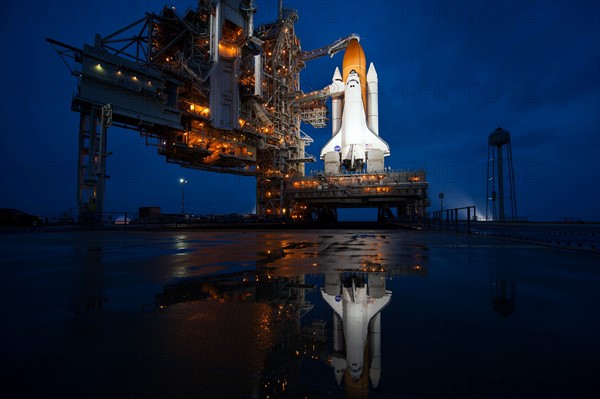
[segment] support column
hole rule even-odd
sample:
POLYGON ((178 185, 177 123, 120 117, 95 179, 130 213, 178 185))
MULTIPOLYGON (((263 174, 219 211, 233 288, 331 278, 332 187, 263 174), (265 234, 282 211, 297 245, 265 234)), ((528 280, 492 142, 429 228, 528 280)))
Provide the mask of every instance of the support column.
POLYGON ((498 169, 498 199, 499 219, 501 222, 505 221, 504 194, 504 176, 502 150, 502 146, 497 146, 496 149, 498 169))
POLYGON ((80 112, 79 140, 78 153, 77 186, 78 223, 92 223, 97 224, 102 222, 102 214, 104 206, 104 200, 106 169, 107 128, 103 122, 100 127, 100 132, 97 131, 97 124, 99 114, 97 109, 92 108, 87 112, 80 112))
POLYGON ((96 217, 95 219, 97 223, 102 223, 104 208, 104 200, 106 176, 107 136, 107 128, 103 122, 100 128, 98 152, 97 159, 97 167, 96 174, 97 178, 96 197, 96 217))

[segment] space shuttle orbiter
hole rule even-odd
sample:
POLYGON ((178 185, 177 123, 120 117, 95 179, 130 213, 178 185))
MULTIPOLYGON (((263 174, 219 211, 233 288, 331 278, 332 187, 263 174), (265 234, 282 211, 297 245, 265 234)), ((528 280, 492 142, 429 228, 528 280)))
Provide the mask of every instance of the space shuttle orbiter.
POLYGON ((335 174, 340 172, 342 166, 348 171, 362 170, 366 164, 368 173, 384 172, 384 157, 390 154, 389 145, 379 137, 378 110, 378 78, 374 65, 371 63, 367 72, 364 52, 357 39, 352 37, 344 53, 342 74, 337 67, 333 75, 332 84, 328 86, 332 101, 331 113, 332 117, 332 137, 326 145, 321 150, 320 158, 325 160, 325 174, 335 174))
POLYGON ((370 334, 372 350, 369 374, 374 387, 377 387, 381 373, 381 346, 380 342, 381 332, 380 312, 390 302, 392 291, 385 291, 383 296, 376 298, 368 294, 368 288, 363 279, 357 276, 351 276, 344 281, 341 287, 341 295, 329 295, 325 290, 321 289, 322 297, 342 320, 346 357, 345 362, 339 358, 334 359, 334 365, 336 373, 336 379, 340 384, 343 370, 346 369, 353 381, 357 381, 367 372, 363 370, 365 349, 370 334))

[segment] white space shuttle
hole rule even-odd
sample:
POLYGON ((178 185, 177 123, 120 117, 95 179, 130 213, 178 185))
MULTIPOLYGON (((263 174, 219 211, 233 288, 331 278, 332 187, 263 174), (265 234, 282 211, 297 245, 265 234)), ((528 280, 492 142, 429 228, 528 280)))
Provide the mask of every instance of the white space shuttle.
POLYGON ((330 295, 322 288, 321 292, 324 299, 334 309, 334 350, 339 353, 341 349, 339 321, 336 316, 341 319, 345 346, 345 360, 338 355, 332 359, 337 381, 340 385, 345 369, 354 382, 366 375, 363 369, 365 362, 364 356, 366 346, 370 339, 371 348, 370 353, 370 365, 369 376, 374 387, 378 386, 381 373, 381 326, 380 311, 390 303, 392 292, 385 290, 383 296, 376 298, 368 295, 368 288, 363 279, 353 275, 343 282, 340 295, 330 295))
POLYGON ((343 62, 343 77, 338 67, 334 72, 332 84, 327 87, 332 98, 332 137, 322 149, 319 157, 325 161, 325 174, 340 174, 342 165, 348 171, 363 170, 366 163, 368 173, 384 172, 384 157, 390 155, 389 145, 379 137, 378 110, 378 78, 374 65, 371 63, 365 77, 366 68, 364 52, 357 39, 352 39, 345 51, 343 62))

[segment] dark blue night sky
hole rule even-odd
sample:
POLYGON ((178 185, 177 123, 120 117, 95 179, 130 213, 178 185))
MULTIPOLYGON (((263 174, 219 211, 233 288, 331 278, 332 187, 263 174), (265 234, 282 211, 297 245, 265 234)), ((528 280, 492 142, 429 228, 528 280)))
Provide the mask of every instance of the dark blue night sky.
MULTIPOLYGON (((487 136, 499 125, 511 132, 519 213, 530 220, 556 221, 563 217, 600 221, 600 4, 593 1, 451 1, 301 1, 283 3, 298 10, 301 17, 296 27, 304 51, 320 47, 352 33, 359 34, 368 62, 374 62, 379 76, 380 134, 390 145, 392 154, 385 164, 394 168, 422 168, 427 170, 433 209, 438 209, 437 194, 444 191, 446 208, 476 204, 480 213, 485 211, 487 136)), ((44 38, 49 37, 77 47, 93 42, 95 33, 106 35, 142 17, 146 11, 160 12, 164 1, 98 1, 70 2, 0 1, 0 114, 0 207, 15 207, 34 214, 52 217, 75 208, 78 113, 70 112, 70 102, 77 82, 44 38)), ((135 132, 111 127, 108 140, 109 151, 108 168, 111 179, 107 182, 106 211, 136 211, 141 206, 160 206, 165 213, 179 212, 181 201, 180 177, 186 177, 186 208, 196 214, 253 212, 255 208, 255 180, 250 178, 185 169, 168 163, 135 132)), ((341 65, 342 54, 309 62, 300 77, 303 91, 317 90, 329 84, 335 67, 341 65)), ((302 129, 316 141, 306 150, 315 156, 331 135, 329 127, 318 130, 304 125, 302 129)), ((257 24, 275 19, 277 1, 258 1, 257 24)), ((194 1, 168 2, 183 13, 194 1)), ((309 169, 322 169, 322 163, 309 165, 309 169)))

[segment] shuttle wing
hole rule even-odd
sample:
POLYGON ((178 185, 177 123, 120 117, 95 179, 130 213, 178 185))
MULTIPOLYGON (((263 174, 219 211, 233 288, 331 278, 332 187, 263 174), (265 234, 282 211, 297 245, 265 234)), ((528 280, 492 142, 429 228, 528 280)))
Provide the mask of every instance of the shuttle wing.
POLYGON ((380 298, 369 298, 367 309, 367 320, 369 320, 379 312, 386 306, 388 305, 391 299, 392 292, 388 290, 384 296, 380 298))
POLYGON ((368 132, 366 139, 366 144, 365 146, 367 151, 371 149, 379 149, 383 151, 385 156, 390 155, 390 148, 388 144, 379 136, 374 133, 374 132, 367 128, 368 132))
POLYGON ((320 157, 323 159, 325 155, 329 152, 334 152, 332 151, 340 152, 341 150, 341 133, 340 135, 339 132, 329 140, 326 145, 322 148, 320 157))
POLYGON ((343 310, 341 297, 339 297, 339 302, 337 299, 336 301, 336 296, 330 295, 326 293, 323 289, 321 289, 321 293, 323 298, 340 317, 343 317, 343 310))

